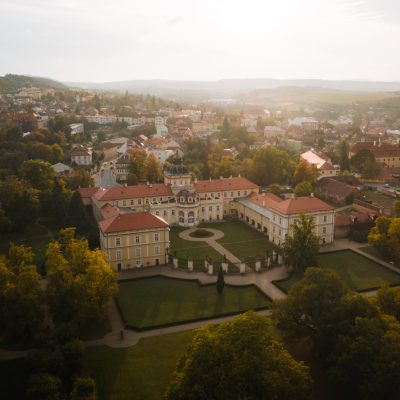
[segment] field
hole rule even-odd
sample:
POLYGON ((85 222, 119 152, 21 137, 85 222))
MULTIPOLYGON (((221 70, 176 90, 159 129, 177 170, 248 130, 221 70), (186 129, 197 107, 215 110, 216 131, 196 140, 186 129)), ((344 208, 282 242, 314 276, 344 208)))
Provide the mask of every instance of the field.
POLYGON ((117 295, 117 300, 124 319, 129 326, 140 328, 148 328, 204 318, 211 318, 227 314, 237 313, 258 308, 267 308, 270 304, 270 300, 254 286, 236 287, 226 285, 222 295, 217 293, 215 284, 200 286, 197 281, 178 280, 159 276, 147 278, 123 281, 119 281, 119 291, 117 295))
MULTIPOLYGON (((400 275, 371 260, 356 253, 350 250, 345 250, 341 251, 322 254, 318 258, 319 266, 333 269, 351 291, 360 291, 371 290, 386 285, 400 285, 400 275)), ((298 275, 293 275, 289 280, 277 281, 273 283, 287 293, 293 285, 302 278, 298 275)))
POLYGON ((229 220, 227 221, 201 224, 200 227, 206 227, 214 229, 218 229, 224 232, 224 237, 217 241, 238 258, 255 257, 264 257, 267 251, 272 252, 274 246, 269 242, 268 242, 265 236, 241 221, 233 220, 229 220))

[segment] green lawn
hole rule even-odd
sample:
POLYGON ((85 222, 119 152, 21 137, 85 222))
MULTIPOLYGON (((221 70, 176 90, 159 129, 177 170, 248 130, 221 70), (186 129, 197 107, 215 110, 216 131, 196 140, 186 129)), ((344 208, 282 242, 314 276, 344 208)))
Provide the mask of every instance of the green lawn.
POLYGON ((98 391, 98 400, 157 400, 161 399, 171 379, 177 363, 191 341, 195 331, 188 331, 142 339, 134 347, 117 349, 104 346, 86 348, 84 359, 85 371, 96 379, 98 391))
POLYGON ((363 190, 362 193, 364 197, 364 200, 370 201, 374 204, 380 206, 391 209, 393 201, 396 199, 392 197, 384 194, 377 191, 367 190, 363 190))
POLYGON ((147 278, 123 281, 119 281, 119 291, 116 297, 125 321, 131 326, 141 328, 148 328, 156 326, 193 320, 200 318, 211 318, 230 313, 237 313, 258 308, 270 306, 270 300, 254 286, 239 287, 225 286, 222 296, 217 293, 215 284, 200 286, 197 281, 171 279, 159 276, 147 278))
POLYGON ((267 251, 271 252, 274 248, 272 244, 268 242, 265 236, 243 222, 236 220, 228 220, 226 221, 201 224, 200 227, 207 227, 220 230, 224 232, 224 237, 217 241, 238 258, 255 257, 264 257, 266 252, 267 251))
POLYGON ((48 244, 53 238, 53 233, 41 224, 35 224, 30 227, 24 232, 19 234, 16 233, 7 235, 0 235, 0 254, 7 254, 9 246, 11 242, 15 244, 24 244, 28 246, 32 247, 34 254, 34 261, 37 266, 40 270, 45 260, 45 256, 48 244))
MULTIPOLYGON (((368 246, 370 245, 367 246, 358 248, 358 250, 362 251, 372 256, 382 260, 386 262, 391 262, 392 260, 391 258, 386 256, 378 251, 377 249, 372 246, 368 246)), ((400 267, 399 263, 395 261, 394 261, 393 265, 399 267, 400 267)))
MULTIPOLYGON (((384 267, 377 263, 350 250, 345 250, 337 252, 322 254, 318 257, 319 266, 334 270, 350 290, 361 291, 375 288, 386 285, 400 285, 400 275, 384 267)), ((301 276, 297 275, 293 275, 290 279, 279 282, 277 281, 273 283, 287 293, 292 285, 300 280, 301 276)))

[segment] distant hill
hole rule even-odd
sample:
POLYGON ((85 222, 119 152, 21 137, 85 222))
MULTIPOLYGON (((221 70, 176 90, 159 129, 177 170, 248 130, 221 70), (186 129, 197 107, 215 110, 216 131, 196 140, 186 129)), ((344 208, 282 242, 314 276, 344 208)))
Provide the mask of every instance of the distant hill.
POLYGON ((20 89, 29 87, 46 88, 52 88, 56 89, 67 88, 67 86, 60 82, 51 79, 39 77, 34 77, 21 75, 8 74, 0 78, 0 93, 14 93, 19 91, 20 89))
POLYGON ((261 79, 226 79, 214 81, 145 80, 134 80, 97 83, 77 82, 65 83, 70 86, 99 90, 138 93, 148 94, 177 99, 205 101, 214 98, 233 98, 243 100, 249 93, 251 98, 256 93, 260 98, 261 93, 267 97, 283 93, 286 101, 290 101, 292 97, 296 98, 301 93, 302 97, 306 94, 313 99, 318 101, 322 97, 330 98, 332 93, 336 98, 346 93, 355 93, 351 100, 360 99, 366 97, 377 98, 388 97, 389 92, 400 91, 400 82, 390 82, 343 80, 293 79, 287 80, 261 79))

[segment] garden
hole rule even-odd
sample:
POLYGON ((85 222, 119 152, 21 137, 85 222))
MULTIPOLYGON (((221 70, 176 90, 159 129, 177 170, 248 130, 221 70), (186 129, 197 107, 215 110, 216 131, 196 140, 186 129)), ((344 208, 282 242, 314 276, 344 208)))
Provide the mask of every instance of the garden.
POLYGON ((218 294, 215 284, 202 285, 196 280, 186 280, 170 278, 159 276, 154 276, 145 278, 119 281, 119 291, 116 297, 118 306, 122 317, 127 326, 139 329, 148 329, 160 326, 177 324, 197 320, 211 318, 243 312, 248 310, 263 309, 268 308, 271 304, 270 299, 254 285, 237 287, 226 285, 222 294, 218 294))
MULTIPOLYGON (((357 253, 350 250, 339 251, 323 253, 318 256, 318 262, 321 267, 331 269, 336 272, 348 288, 348 289, 359 292, 371 290, 387 285, 392 286, 400 285, 400 274, 397 273, 357 253)), ((286 293, 290 290, 290 288, 302 278, 301 274, 293 274, 290 278, 273 282, 278 287, 286 293)))

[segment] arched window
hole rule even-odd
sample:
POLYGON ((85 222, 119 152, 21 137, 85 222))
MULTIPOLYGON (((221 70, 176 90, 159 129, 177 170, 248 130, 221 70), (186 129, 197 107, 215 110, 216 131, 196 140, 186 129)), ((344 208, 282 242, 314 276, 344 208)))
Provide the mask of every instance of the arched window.
POLYGON ((194 223, 195 215, 194 217, 194 212, 192 211, 191 210, 188 214, 188 222, 190 223, 194 223))
POLYGON ((184 213, 183 211, 179 211, 179 223, 184 223, 184 213))

